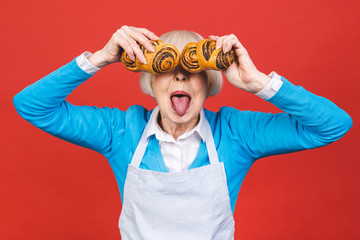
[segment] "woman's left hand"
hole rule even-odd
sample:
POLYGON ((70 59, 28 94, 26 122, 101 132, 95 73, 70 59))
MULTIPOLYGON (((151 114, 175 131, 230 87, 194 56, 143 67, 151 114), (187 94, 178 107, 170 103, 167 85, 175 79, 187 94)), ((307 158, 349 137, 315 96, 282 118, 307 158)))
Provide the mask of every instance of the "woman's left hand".
POLYGON ((216 41, 216 49, 222 48, 224 52, 229 52, 233 48, 235 55, 236 60, 234 62, 230 67, 222 71, 225 76, 229 81, 232 84, 238 88, 254 94, 262 90, 268 83, 271 80, 269 76, 257 70, 254 64, 250 58, 248 53, 234 34, 226 35, 221 37, 212 35, 209 36, 209 39, 216 41))

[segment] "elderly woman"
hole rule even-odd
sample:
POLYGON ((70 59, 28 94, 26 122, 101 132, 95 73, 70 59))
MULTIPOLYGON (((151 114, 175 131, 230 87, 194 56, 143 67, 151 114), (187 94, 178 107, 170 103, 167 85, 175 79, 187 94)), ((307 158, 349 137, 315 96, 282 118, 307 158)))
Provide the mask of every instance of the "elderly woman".
MULTIPOLYGON (((327 99, 311 93, 300 86, 296 86, 274 72, 268 76, 258 70, 250 59, 247 51, 233 34, 222 36, 208 36, 225 52, 234 51, 236 61, 222 73, 235 87, 257 95, 286 112, 276 114, 246 111, 242 111, 229 107, 223 107, 216 113, 203 108, 204 100, 219 92, 222 84, 221 71, 209 70, 190 74, 179 65, 170 72, 155 75, 145 72, 141 72, 140 81, 142 90, 155 98, 158 106, 150 111, 140 106, 132 106, 124 112, 116 108, 81 106, 76 106, 64 100, 72 91, 102 67, 119 61, 121 49, 125 51, 132 60, 138 59, 146 65, 146 59, 137 42, 150 51, 155 51, 150 41, 159 39, 155 34, 144 28, 124 26, 115 32, 104 48, 94 53, 86 52, 23 90, 14 97, 14 105, 21 116, 37 127, 59 138, 101 153, 108 159, 118 182, 123 206, 119 221, 119 227, 123 239, 183 240, 188 239, 234 239, 234 224, 233 213, 238 193, 244 177, 256 159, 268 156, 324 146, 342 137, 352 127, 352 121, 348 114, 327 99)), ((172 31, 159 37, 164 43, 173 44, 180 52, 188 42, 199 42, 203 37, 191 31, 172 31)))

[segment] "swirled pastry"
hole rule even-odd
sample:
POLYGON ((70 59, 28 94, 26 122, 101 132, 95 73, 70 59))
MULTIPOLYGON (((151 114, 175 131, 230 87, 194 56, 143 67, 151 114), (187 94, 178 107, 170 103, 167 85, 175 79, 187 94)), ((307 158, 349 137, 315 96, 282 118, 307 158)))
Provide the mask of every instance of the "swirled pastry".
POLYGON ((235 54, 233 50, 231 50, 225 54, 222 50, 222 48, 216 49, 216 42, 212 40, 208 39, 204 39, 196 43, 197 42, 192 42, 186 45, 181 53, 181 57, 180 62, 183 68, 188 71, 194 73, 209 69, 218 70, 226 69, 234 62, 235 58, 235 54))
POLYGON ((147 64, 143 64, 135 55, 135 61, 131 60, 128 55, 124 50, 121 55, 120 60, 127 69, 135 72, 144 71, 150 72, 156 75, 170 71, 179 64, 180 56, 179 52, 176 47, 170 44, 165 44, 160 40, 150 40, 156 52, 151 52, 147 50, 144 46, 138 43, 138 44, 146 59, 147 64))

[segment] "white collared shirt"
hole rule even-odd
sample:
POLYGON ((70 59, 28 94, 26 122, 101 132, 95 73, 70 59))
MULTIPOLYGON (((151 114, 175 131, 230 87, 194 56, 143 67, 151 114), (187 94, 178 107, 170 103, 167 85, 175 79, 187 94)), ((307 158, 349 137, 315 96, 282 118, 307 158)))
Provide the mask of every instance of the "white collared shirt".
MULTIPOLYGON (((148 122, 149 126, 148 137, 154 134, 159 142, 161 152, 166 166, 169 172, 174 172, 186 169, 191 165, 198 152, 201 141, 201 139, 205 140, 204 118, 205 118, 203 108, 200 112, 200 119, 195 128, 179 136, 176 141, 173 136, 163 131, 157 122, 158 109, 153 109, 157 111, 157 112, 154 118, 148 122)), ((273 71, 267 76, 271 77, 271 80, 263 90, 256 94, 258 96, 266 100, 272 97, 280 88, 282 84, 281 76, 273 71)), ((75 59, 81 69, 90 74, 94 74, 100 69, 89 62, 87 58, 93 54, 87 51, 75 59)))
POLYGON ((200 114, 200 119, 197 125, 191 130, 181 135, 175 140, 173 136, 169 134, 162 130, 157 121, 159 112, 159 108, 155 108, 154 111, 155 117, 148 122, 149 128, 147 134, 147 138, 154 134, 159 141, 160 149, 167 168, 169 172, 173 172, 180 171, 189 167, 195 158, 197 154, 201 141, 201 139, 205 140, 205 136, 206 132, 204 122, 204 111, 205 110, 201 109, 200 114))

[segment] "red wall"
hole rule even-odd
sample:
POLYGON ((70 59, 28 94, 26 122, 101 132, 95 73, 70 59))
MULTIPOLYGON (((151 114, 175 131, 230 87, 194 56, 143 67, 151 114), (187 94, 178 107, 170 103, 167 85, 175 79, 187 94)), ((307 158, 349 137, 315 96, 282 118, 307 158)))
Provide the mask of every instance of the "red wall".
MULTIPOLYGON (((117 224, 121 208, 119 193, 114 176, 106 159, 100 154, 53 137, 29 124, 17 114, 12 103, 13 96, 25 87, 72 60, 76 56, 87 50, 94 52, 103 47, 116 29, 124 25, 148 28, 159 35, 175 29, 186 29, 195 31, 204 36, 234 33, 246 48, 258 69, 268 74, 274 70, 292 82, 329 99, 348 112, 353 118, 354 126, 341 140, 323 148, 267 158, 257 161, 247 175, 240 192, 235 212, 237 239, 360 239, 359 178, 358 135, 359 107, 356 100, 359 92, 359 41, 359 2, 355 0, 313 0, 291 1, 284 0, 204 1, 132 1, 50 1, 46 0, 20 1, 4 0, 0 9, 1 31, 1 49, 0 68, 2 88, 0 96, 1 104, 0 219, 0 239, 120 239, 117 224)), ((139 74, 126 71, 121 64, 117 63, 106 67, 75 90, 67 99, 73 104, 115 107, 124 109, 134 104, 141 104, 152 109, 156 103, 141 92, 138 83, 139 74)), ((277 108, 257 97, 234 88, 228 81, 219 96, 208 99, 205 105, 208 109, 215 110, 224 105, 266 112, 280 112, 277 108)))

